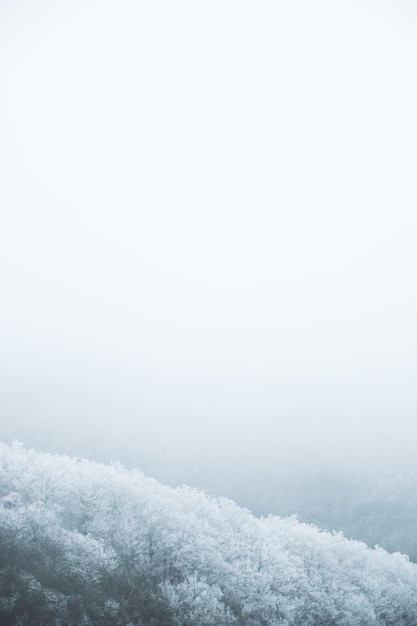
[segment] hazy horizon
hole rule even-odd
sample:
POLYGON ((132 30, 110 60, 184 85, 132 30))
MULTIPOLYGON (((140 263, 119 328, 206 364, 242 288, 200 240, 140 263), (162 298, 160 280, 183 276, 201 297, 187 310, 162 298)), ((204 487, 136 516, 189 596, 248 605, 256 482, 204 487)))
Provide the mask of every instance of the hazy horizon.
POLYGON ((33 419, 35 428, 73 424, 119 426, 128 438, 135 431, 156 439, 227 440, 238 442, 309 439, 405 441, 416 435, 417 301, 415 286, 416 247, 417 85, 413 78, 417 60, 417 9, 412 2, 213 2, 62 2, 0 3, 0 127, 1 395, 17 421, 33 419))

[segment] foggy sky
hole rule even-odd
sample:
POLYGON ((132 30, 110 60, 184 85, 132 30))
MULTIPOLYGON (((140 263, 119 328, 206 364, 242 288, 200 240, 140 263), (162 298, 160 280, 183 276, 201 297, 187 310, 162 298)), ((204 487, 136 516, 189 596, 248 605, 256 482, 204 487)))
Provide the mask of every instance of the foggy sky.
POLYGON ((416 367, 417 167, 417 9, 412 1, 165 2, 48 2, 0 2, 0 203, 1 393, 28 398, 38 415, 55 415, 56 419, 116 420, 172 433, 233 433, 239 438, 261 432, 278 437, 300 433, 336 436, 410 434, 417 407, 416 367))

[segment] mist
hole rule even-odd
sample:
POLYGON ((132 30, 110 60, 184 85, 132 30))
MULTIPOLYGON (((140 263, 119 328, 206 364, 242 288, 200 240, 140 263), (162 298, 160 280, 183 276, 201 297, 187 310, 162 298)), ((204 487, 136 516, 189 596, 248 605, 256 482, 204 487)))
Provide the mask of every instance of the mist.
POLYGON ((417 56, 417 14, 413 2, 233 2, 47 2, 0 3, 0 128, 1 426, 4 440, 18 439, 42 449, 140 465, 170 483, 186 482, 223 492, 256 509, 243 487, 239 492, 225 483, 240 473, 243 459, 255 474, 270 466, 275 457, 293 475, 295 468, 348 465, 357 471, 415 455, 417 347, 416 246, 417 87, 414 78, 417 56), (213 475, 213 458, 218 464, 221 480, 213 475))

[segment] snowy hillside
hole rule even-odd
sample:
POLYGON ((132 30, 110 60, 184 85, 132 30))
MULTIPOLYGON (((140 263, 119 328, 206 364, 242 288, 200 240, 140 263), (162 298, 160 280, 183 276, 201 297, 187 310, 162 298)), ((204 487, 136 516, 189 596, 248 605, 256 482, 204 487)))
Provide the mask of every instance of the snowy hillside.
POLYGON ((319 530, 291 519, 272 517, 259 519, 227 499, 207 497, 204 493, 184 487, 175 489, 164 486, 136 471, 129 471, 118 465, 107 466, 82 460, 27 451, 17 444, 10 446, 0 444, 0 624, 8 624, 188 626, 333 625, 417 625, 417 567, 400 554, 390 555, 381 549, 371 550, 361 543, 319 530))

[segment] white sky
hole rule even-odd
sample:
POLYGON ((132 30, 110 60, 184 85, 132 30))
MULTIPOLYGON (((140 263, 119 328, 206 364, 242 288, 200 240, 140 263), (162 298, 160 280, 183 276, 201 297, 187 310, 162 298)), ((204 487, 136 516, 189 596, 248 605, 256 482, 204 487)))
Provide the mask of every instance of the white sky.
POLYGON ((0 298, 3 388, 36 389, 43 409, 79 413, 174 425, 180 423, 253 432, 263 426, 277 434, 285 430, 345 433, 349 431, 408 431, 416 414, 417 120, 417 6, 404 0, 230 1, 6 1, 0 1, 0 298))

